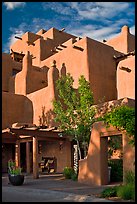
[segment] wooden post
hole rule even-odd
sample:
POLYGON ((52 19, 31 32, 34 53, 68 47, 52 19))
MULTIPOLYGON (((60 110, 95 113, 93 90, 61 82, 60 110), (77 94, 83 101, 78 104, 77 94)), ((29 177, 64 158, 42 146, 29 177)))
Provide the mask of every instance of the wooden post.
POLYGON ((15 146, 15 160, 16 166, 20 166, 20 142, 21 141, 17 140, 15 146))
POLYGON ((38 141, 37 137, 33 137, 33 178, 36 179, 39 177, 38 172, 39 171, 38 164, 38 141))
POLYGON ((26 170, 29 175, 30 173, 30 142, 26 142, 26 170))

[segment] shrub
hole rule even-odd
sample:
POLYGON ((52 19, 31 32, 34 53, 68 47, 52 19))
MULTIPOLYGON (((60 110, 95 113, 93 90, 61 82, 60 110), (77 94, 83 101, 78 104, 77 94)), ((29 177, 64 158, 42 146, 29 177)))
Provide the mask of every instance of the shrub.
POLYGON ((71 176, 71 178, 73 181, 77 181, 78 177, 78 175, 74 172, 71 176))
POLYGON ((112 159, 114 160, 109 160, 108 162, 108 166, 112 167, 111 168, 111 172, 110 179, 111 182, 118 182, 123 181, 123 160, 121 159, 112 159))
POLYGON ((104 198, 107 197, 116 197, 117 195, 117 188, 119 187, 115 186, 113 187, 109 187, 105 189, 101 192, 101 196, 99 196, 104 198))
POLYGON ((135 185, 130 183, 130 184, 125 185, 121 186, 118 187, 117 192, 117 196, 125 200, 135 200, 135 185))
POLYGON ((124 178, 125 182, 125 184, 131 184, 129 183, 134 184, 135 182, 135 173, 134 172, 130 170, 131 171, 126 171, 125 174, 124 178))
POLYGON ((64 175, 66 179, 71 179, 71 178, 74 173, 74 171, 72 167, 65 167, 63 171, 63 175, 64 175))

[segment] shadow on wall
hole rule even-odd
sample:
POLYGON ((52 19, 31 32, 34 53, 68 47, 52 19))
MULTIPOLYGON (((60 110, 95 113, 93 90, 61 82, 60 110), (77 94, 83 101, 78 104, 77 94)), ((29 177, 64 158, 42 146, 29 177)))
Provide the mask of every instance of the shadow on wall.
POLYGON ((46 126, 50 126, 54 123, 53 120, 54 116, 54 112, 50 109, 49 111, 45 112, 45 106, 42 106, 42 112, 40 116, 39 117, 39 125, 45 127, 46 126))
POLYGON ((31 100, 24 96, 25 97, 24 110, 24 122, 33 123, 33 104, 31 100))
POLYGON ((33 123, 33 106, 32 101, 27 98, 26 96, 20 95, 15 94, 7 92, 3 92, 2 95, 2 128, 5 128, 10 126, 14 123, 33 123))
POLYGON ((55 98, 57 101, 58 97, 58 91, 56 89, 56 82, 60 77, 65 76, 66 76, 66 68, 65 63, 62 63, 62 68, 61 66, 60 72, 56 66, 56 62, 54 59, 52 67, 54 67, 53 72, 53 79, 55 94, 55 98))
MULTIPOLYGON (((55 124, 54 119, 54 115, 55 117, 53 110, 50 109, 50 110, 46 112, 45 107, 46 106, 42 106, 42 112, 40 116, 39 114, 39 125, 42 126, 49 126, 53 125, 54 126, 55 124)), ((56 82, 59 78, 60 75, 60 77, 62 76, 66 76, 66 68, 65 63, 62 63, 62 66, 60 70, 60 74, 59 71, 56 67, 56 61, 53 61, 53 63, 52 67, 54 67, 52 74, 54 87, 55 93, 55 98, 57 101, 58 97, 58 91, 56 89, 56 82)), ((48 84, 49 86, 50 81, 48 84)))

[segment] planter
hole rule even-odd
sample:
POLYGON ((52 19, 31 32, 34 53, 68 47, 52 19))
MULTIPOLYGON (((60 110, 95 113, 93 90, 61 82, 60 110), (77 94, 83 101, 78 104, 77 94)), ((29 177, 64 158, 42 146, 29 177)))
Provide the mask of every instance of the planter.
POLYGON ((12 175, 10 174, 8 175, 10 183, 13 185, 18 186, 23 184, 24 180, 24 175, 12 175))

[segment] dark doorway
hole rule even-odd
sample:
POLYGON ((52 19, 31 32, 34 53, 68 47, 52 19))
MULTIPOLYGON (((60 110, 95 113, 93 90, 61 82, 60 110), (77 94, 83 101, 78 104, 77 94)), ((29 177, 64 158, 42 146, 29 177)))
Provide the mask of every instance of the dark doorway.
POLYGON ((26 143, 20 143, 20 165, 22 169, 22 172, 26 172, 26 143))
POLYGON ((15 144, 9 143, 5 143, 3 144, 2 145, 2 173, 7 173, 8 171, 8 160, 11 160, 9 159, 15 160, 15 144))
POLYGON ((112 136, 108 137, 108 158, 109 174, 109 183, 122 182, 123 180, 123 148, 122 139, 122 135, 115 135, 117 136, 112 136))

